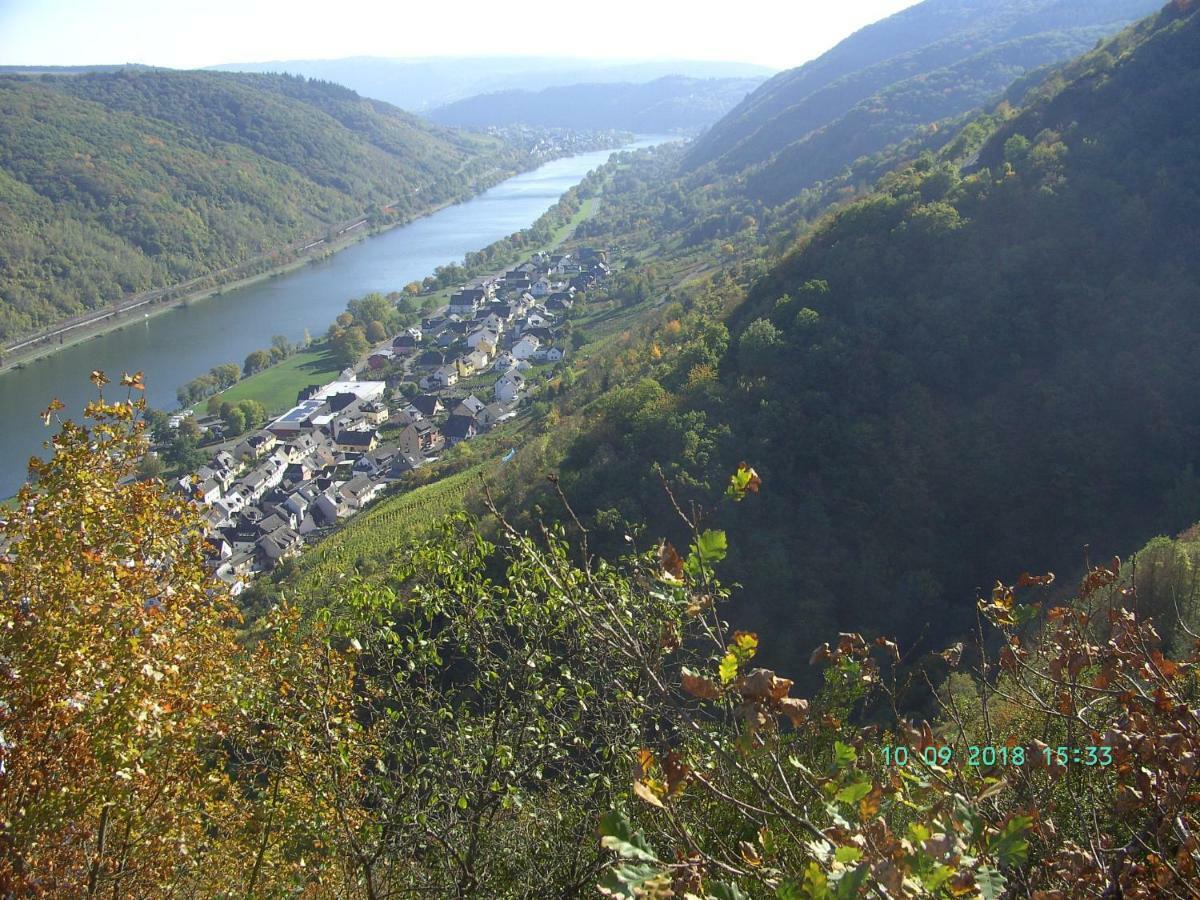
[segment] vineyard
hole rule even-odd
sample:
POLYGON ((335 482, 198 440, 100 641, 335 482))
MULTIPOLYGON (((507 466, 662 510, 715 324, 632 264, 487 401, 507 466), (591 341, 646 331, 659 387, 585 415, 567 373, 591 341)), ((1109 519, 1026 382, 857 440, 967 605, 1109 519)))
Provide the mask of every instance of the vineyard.
POLYGON ((494 461, 488 461, 449 477, 383 500, 366 512, 350 520, 347 524, 303 555, 289 580, 309 593, 322 588, 344 575, 369 574, 377 570, 400 545, 425 533, 449 515, 462 509, 466 493, 496 466, 494 461))

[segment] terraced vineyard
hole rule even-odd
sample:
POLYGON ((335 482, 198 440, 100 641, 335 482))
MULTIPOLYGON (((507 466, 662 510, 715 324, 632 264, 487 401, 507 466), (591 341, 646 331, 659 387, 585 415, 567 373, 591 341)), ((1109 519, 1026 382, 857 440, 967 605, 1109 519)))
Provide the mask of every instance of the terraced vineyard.
POLYGON ((383 500, 363 514, 352 519, 344 526, 302 556, 288 581, 295 585, 302 585, 303 592, 311 595, 343 576, 356 573, 367 574, 378 569, 402 542, 421 536, 449 515, 462 509, 466 493, 497 466, 497 461, 491 460, 449 477, 383 500))

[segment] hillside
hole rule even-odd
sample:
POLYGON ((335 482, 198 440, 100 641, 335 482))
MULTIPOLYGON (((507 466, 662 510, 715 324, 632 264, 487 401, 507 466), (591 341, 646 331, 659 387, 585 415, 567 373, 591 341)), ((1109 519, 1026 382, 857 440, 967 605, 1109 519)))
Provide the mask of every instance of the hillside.
POLYGON ((611 129, 645 133, 658 133, 696 130, 711 124, 731 109, 760 83, 761 79, 699 79, 672 76, 645 83, 580 84, 546 88, 540 91, 514 90, 479 95, 437 108, 428 113, 428 118, 443 125, 473 128, 520 124, 541 127, 564 127, 578 129, 611 129))
POLYGON ((134 69, 84 75, 0 78, 0 338, 6 338, 109 303, 126 294, 178 282, 230 266, 364 214, 404 217, 469 191, 521 161, 497 141, 453 132, 338 86, 289 77, 134 69))
POLYGON ((814 61, 775 76, 747 98, 697 142, 687 161, 692 168, 711 163, 727 175, 758 166, 750 184, 751 195, 770 203, 780 203, 802 186, 831 176, 858 158, 912 135, 919 127, 972 110, 999 93, 1023 73, 1066 60, 1092 48, 1098 39, 1159 8, 1159 0, 1109 0, 1099 3, 1076 0, 1013 0, 984 4, 963 0, 928 0, 860 31, 814 61))
POLYGON ((327 60, 283 60, 218 65, 210 68, 227 71, 276 73, 285 72, 343 84, 368 97, 380 99, 407 110, 422 112, 481 94, 512 90, 537 91, 550 87, 589 83, 644 83, 671 76, 699 79, 766 78, 774 70, 753 64, 697 60, 619 62, 594 59, 516 56, 512 57, 459 57, 398 59, 361 57, 327 60))
MULTIPOLYGON (((1200 76, 1200 15, 1171 8, 1068 67, 1035 93, 1028 108, 999 125, 990 117, 968 126, 965 134, 991 134, 977 154, 964 141, 883 179, 876 193, 838 211, 776 264, 750 259, 727 280, 649 291, 668 294, 655 326, 621 344, 579 380, 581 394, 560 404, 574 438, 564 452, 517 464, 525 475, 561 463, 559 484, 614 551, 630 523, 650 521, 650 532, 669 530, 656 463, 677 483, 682 499, 709 504, 725 485, 711 475, 748 459, 773 489, 750 519, 733 514, 727 575, 747 588, 733 617, 776 634, 789 662, 819 634, 862 627, 934 641, 972 626, 974 598, 999 575, 1038 568, 1075 572, 1090 543, 1092 558, 1190 523, 1200 505, 1196 340, 1200 339, 1200 264, 1193 249, 1200 234, 1200 125, 1177 111, 1193 107, 1200 76)), ((611 198, 593 228, 611 228, 610 240, 657 210, 662 222, 688 197, 680 184, 651 185, 641 206, 611 198)), ((515 509, 528 509, 541 491, 514 477, 515 509)), ((754 220, 730 240, 729 248, 753 246, 754 220)), ((645 265, 630 271, 637 278, 654 277, 645 265)))

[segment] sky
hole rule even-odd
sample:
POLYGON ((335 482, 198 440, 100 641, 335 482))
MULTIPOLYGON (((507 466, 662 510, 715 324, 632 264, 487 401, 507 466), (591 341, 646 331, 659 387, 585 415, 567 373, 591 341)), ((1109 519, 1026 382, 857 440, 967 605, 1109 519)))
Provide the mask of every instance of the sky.
POLYGON ((612 59, 658 59, 725 60, 788 68, 812 59, 857 29, 911 5, 917 0, 731 0, 718 4, 704 0, 592 0, 586 3, 557 0, 287 0, 0 0, 0 65, 78 65, 136 63, 177 68, 194 68, 222 63, 363 56, 402 57, 455 56, 571 56, 612 59))

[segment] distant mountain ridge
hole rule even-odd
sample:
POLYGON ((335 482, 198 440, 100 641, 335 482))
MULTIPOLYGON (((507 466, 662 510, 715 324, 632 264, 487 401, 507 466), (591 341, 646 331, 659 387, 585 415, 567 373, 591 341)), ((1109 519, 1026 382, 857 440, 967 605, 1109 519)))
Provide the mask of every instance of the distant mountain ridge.
POLYGON ((775 74, 772 68, 746 63, 693 60, 677 60, 630 62, 546 57, 482 57, 407 59, 355 57, 331 60, 283 60, 215 65, 209 68, 222 71, 290 73, 332 81, 345 85, 365 96, 383 100, 410 111, 421 112, 481 94, 507 90, 539 90, 550 87, 586 83, 643 83, 669 76, 696 78, 761 78, 775 74))
POLYGON ((519 154, 494 139, 438 127, 380 101, 366 100, 345 87, 290 77, 134 68, 78 75, 0 76, 0 338, 6 339, 106 305, 131 293, 171 285, 238 264, 363 214, 403 217, 463 194, 480 181, 518 163, 519 154))
POLYGON ((970 111, 1001 92, 1023 73, 1072 58, 1094 46, 1101 39, 1161 7, 1161 0, 1001 0, 982 4, 976 0, 928 0, 863 29, 812 62, 784 72, 766 82, 696 142, 685 163, 692 169, 712 163, 724 175, 754 170, 749 188, 752 196, 772 204, 784 201, 802 186, 831 176, 857 158, 909 137, 925 125, 970 111))
POLYGON ((614 129, 645 133, 695 130, 709 125, 731 109, 764 79, 698 79, 679 76, 669 76, 646 83, 592 83, 550 87, 540 91, 512 90, 479 95, 434 109, 426 116, 439 124, 473 128, 521 124, 538 127, 560 127, 582 129, 614 129))

